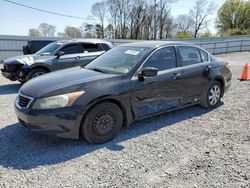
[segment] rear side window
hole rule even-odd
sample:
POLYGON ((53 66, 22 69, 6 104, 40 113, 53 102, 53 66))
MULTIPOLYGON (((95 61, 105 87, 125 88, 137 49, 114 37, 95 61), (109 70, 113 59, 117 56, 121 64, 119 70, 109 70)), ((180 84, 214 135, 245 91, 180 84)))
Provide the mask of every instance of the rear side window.
POLYGON ((67 46, 60 50, 61 51, 63 51, 65 55, 70 54, 82 53, 82 51, 81 47, 77 44, 75 44, 67 46))
POLYGON ((158 68, 158 71, 166 70, 168 69, 175 68, 176 66, 176 59, 175 48, 173 47, 168 47, 160 49, 153 53, 147 61, 143 66, 144 67, 153 67, 158 68))
POLYGON ((180 61, 182 66, 186 66, 200 63, 202 62, 200 53, 198 48, 192 47, 188 47, 184 46, 182 47, 178 47, 180 55, 180 61))
POLYGON ((103 43, 101 44, 103 49, 106 51, 110 50, 110 48, 107 44, 103 43))
POLYGON ((205 51, 201 50, 200 51, 202 62, 207 62, 208 60, 208 55, 205 51))
POLYGON ((83 47, 84 51, 91 52, 103 51, 99 46, 98 44, 90 43, 81 43, 82 47, 83 47))

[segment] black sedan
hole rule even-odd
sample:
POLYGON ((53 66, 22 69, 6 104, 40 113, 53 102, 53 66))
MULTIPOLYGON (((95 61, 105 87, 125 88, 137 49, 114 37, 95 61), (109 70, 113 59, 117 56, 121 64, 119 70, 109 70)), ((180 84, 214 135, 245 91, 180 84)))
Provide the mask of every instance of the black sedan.
POLYGON ((140 42, 127 44, 114 48, 96 59, 86 66, 82 67, 67 69, 53 73, 48 74, 30 81, 23 85, 15 102, 16 113, 20 123, 32 131, 42 133, 53 134, 61 137, 72 138, 77 138, 81 135, 87 140, 92 143, 102 143, 108 141, 117 135, 123 125, 127 126, 132 122, 144 118, 196 104, 200 104, 208 109, 217 106, 221 98, 228 89, 231 83, 232 74, 228 63, 219 61, 214 57, 201 48, 189 44, 177 42, 140 42))
POLYGON ((34 54, 15 57, 4 60, 4 67, 1 71, 3 76, 13 81, 17 80, 22 83, 27 81, 38 76, 54 71, 71 67, 83 65, 87 64, 98 56, 112 48, 112 44, 106 41, 95 39, 72 39, 67 40, 62 40, 50 43, 46 46, 34 54))

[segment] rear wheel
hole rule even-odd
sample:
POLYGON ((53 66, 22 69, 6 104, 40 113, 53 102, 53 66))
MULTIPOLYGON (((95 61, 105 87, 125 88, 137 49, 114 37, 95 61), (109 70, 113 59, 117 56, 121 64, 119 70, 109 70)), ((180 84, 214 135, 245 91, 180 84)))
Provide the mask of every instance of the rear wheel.
POLYGON ((115 137, 119 132, 122 126, 123 122, 123 114, 121 110, 116 104, 109 102, 103 102, 96 105, 87 113, 83 122, 81 126, 81 133, 84 138, 89 142, 95 144, 105 143, 115 137))
POLYGON ((204 100, 202 104, 202 106, 206 107, 207 108, 212 108, 217 106, 220 101, 220 100, 222 96, 222 91, 223 93, 222 87, 220 83, 216 81, 212 81, 214 82, 211 82, 209 86, 204 100))
POLYGON ((28 80, 35 78, 39 76, 41 76, 48 73, 48 71, 44 69, 40 68, 36 68, 38 69, 33 69, 29 74, 28 76, 28 80))
POLYGON ((18 79, 18 81, 22 84, 26 83, 25 82, 25 81, 18 79))

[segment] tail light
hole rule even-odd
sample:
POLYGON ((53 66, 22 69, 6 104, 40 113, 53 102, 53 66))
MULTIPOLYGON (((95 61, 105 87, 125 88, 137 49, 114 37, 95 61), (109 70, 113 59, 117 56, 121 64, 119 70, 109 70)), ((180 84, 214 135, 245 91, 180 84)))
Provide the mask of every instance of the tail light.
POLYGON ((232 69, 230 64, 228 63, 227 62, 226 66, 232 73, 232 69))

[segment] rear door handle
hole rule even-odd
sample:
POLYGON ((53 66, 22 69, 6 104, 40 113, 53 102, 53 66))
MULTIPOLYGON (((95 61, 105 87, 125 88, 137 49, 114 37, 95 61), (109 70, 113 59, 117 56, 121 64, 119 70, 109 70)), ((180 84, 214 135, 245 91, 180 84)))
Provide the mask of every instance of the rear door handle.
POLYGON ((174 80, 180 79, 181 75, 180 73, 176 73, 174 74, 170 77, 174 80))
POLYGON ((211 71, 212 67, 213 66, 208 65, 210 66, 206 66, 204 69, 204 72, 208 72, 211 71))

